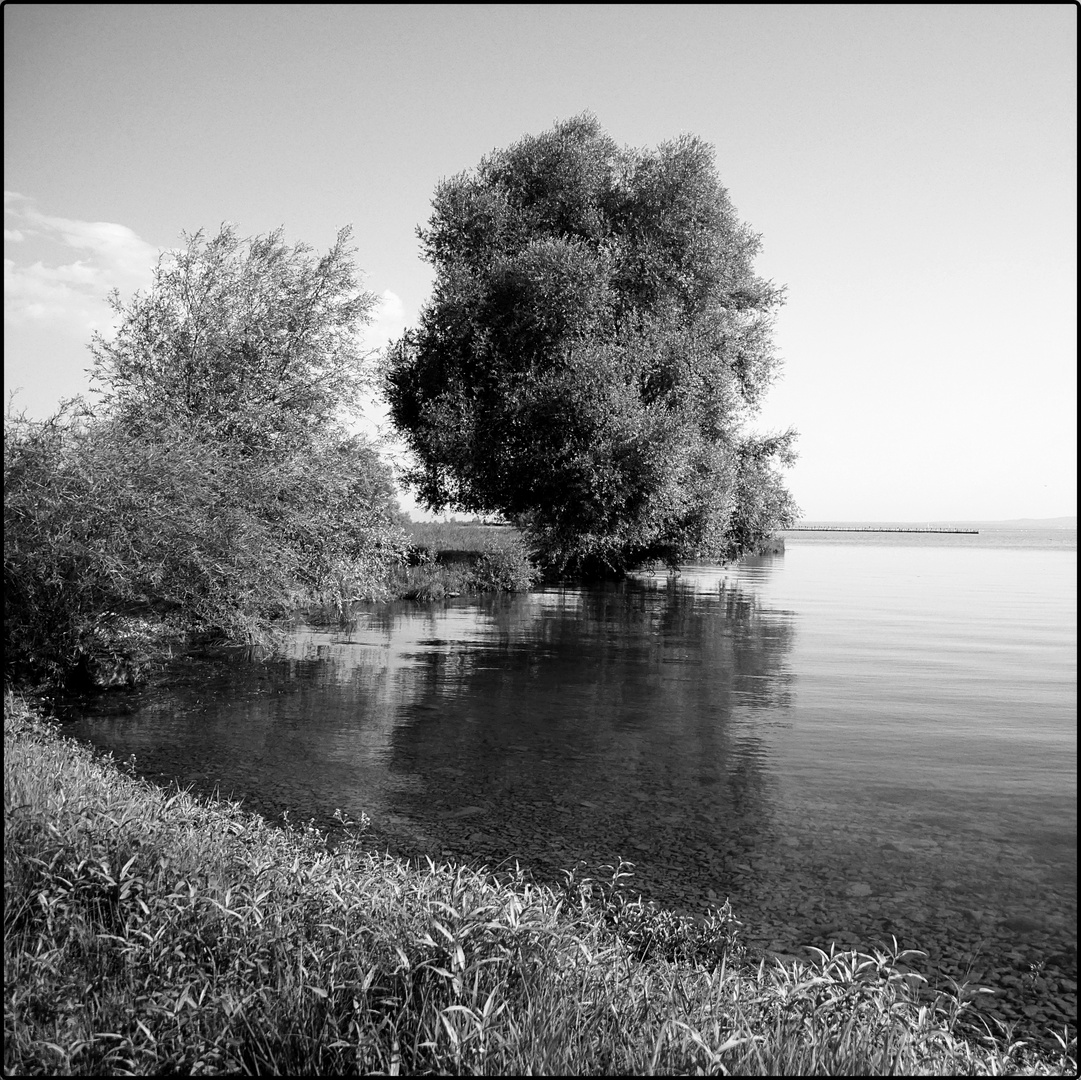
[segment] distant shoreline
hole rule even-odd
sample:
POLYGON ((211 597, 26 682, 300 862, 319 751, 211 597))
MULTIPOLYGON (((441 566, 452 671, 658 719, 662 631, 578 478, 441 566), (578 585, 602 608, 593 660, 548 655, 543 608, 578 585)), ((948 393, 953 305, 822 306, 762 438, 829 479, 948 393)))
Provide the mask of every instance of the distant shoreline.
MULTIPOLYGON (((924 519, 908 520, 892 519, 888 520, 854 519, 813 519, 801 520, 797 528, 832 527, 842 528, 867 527, 893 528, 897 527, 920 528, 976 527, 1026 529, 1077 529, 1077 516, 1062 516, 1042 519, 1028 518, 990 520, 986 519, 954 519, 934 520, 924 519)), ((778 532, 793 531, 782 529, 778 532)))

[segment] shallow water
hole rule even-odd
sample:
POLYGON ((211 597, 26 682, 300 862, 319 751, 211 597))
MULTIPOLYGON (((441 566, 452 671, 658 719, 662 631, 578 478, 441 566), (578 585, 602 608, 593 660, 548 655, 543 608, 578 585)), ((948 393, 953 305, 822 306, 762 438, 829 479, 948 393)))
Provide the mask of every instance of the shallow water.
POLYGON ((594 866, 622 857, 634 861, 636 887, 669 905, 696 912, 729 896, 751 942, 788 954, 804 944, 868 944, 895 936, 906 946, 925 948, 943 973, 1005 982, 1008 1016, 1037 1007, 1024 993, 1029 965, 1047 965, 1035 1021, 1073 1019, 1076 992, 1076 553, 1060 543, 1017 543, 985 533, 979 538, 823 541, 824 534, 789 536, 787 553, 725 568, 701 566, 591 589, 547 589, 524 596, 456 600, 432 609, 408 603, 358 607, 352 631, 307 627, 294 634, 284 657, 257 666, 213 658, 184 660, 171 674, 172 685, 99 704, 73 731, 151 775, 237 795, 269 816, 329 823, 334 809, 370 816, 374 838, 402 853, 463 856, 493 865, 512 858, 549 880, 581 859, 594 866))

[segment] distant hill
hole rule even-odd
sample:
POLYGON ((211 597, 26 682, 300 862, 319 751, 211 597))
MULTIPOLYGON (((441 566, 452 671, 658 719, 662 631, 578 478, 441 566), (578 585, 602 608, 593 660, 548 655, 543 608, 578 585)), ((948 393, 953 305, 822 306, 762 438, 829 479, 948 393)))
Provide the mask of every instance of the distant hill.
POLYGON ((799 525, 806 528, 818 526, 851 527, 869 527, 956 528, 995 527, 1003 528, 1066 529, 1077 529, 1077 516, 1062 516, 1050 518, 988 519, 969 520, 955 519, 931 521, 926 519, 915 521, 885 521, 824 519, 800 521, 799 525))
POLYGON ((1077 516, 1063 516, 1059 517, 1037 519, 1031 518, 1011 519, 995 522, 992 524, 1007 525, 1017 527, 1062 528, 1077 528, 1077 516))

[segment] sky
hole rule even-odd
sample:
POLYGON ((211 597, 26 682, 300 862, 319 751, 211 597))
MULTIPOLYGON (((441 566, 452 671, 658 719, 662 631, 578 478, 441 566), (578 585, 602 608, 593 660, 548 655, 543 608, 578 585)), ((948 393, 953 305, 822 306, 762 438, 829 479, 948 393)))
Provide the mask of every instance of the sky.
MULTIPOLYGON (((5 386, 16 407, 43 418, 65 397, 86 392, 90 334, 113 326, 105 295, 147 287, 158 252, 178 246, 181 234, 232 222, 245 237, 284 227, 286 240, 326 251, 343 225, 352 225, 366 287, 383 299, 367 338, 377 348, 414 323, 434 281, 415 237, 439 181, 476 166, 485 154, 589 109, 618 144, 651 148, 686 131, 714 144, 720 176, 742 220, 763 236, 757 272, 788 287, 774 337, 786 366, 755 426, 763 431, 797 427, 799 460, 786 477, 805 520, 957 521, 1076 515, 1077 8, 1073 5, 414 5, 6 5, 4 20, 5 386)), ((375 425, 383 414, 373 401, 366 416, 375 425)))

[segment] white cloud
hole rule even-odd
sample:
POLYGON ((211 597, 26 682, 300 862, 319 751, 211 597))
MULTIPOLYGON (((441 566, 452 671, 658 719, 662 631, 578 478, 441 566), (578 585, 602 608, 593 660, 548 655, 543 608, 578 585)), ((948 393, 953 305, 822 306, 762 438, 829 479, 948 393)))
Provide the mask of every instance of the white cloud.
MULTIPOLYGON (((397 471, 404 465, 407 453, 403 444, 390 423, 388 405, 374 385, 369 396, 349 426, 355 433, 364 435, 377 443, 384 458, 397 471)), ((361 332, 365 348, 373 351, 385 349, 389 341, 400 338, 408 324, 403 302, 397 294, 388 289, 381 293, 371 321, 361 332)), ((399 491, 399 500, 404 508, 414 515, 424 516, 409 496, 399 491)))
POLYGON ((5 320, 13 326, 47 322, 53 327, 62 326, 79 335, 111 325, 111 315, 104 298, 115 287, 124 295, 149 284, 158 252, 128 227, 116 223, 80 221, 41 213, 30 199, 18 193, 4 191, 5 242, 20 244, 19 258, 5 257, 5 320), (43 250, 50 251, 51 257, 40 256, 43 250))
POLYGON ((372 321, 364 328, 363 336, 366 347, 373 349, 382 349, 387 345, 388 341, 399 338, 405 330, 407 324, 402 299, 388 288, 382 292, 372 321))

